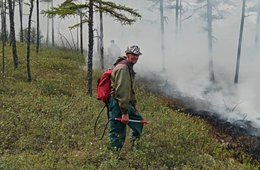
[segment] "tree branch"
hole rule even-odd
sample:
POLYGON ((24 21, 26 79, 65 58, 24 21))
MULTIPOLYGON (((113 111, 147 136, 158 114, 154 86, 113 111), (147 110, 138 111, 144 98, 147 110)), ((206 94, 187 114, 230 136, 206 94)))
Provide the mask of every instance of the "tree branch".
POLYGON ((231 111, 233 112, 237 106, 243 102, 244 101, 240 102, 237 104, 235 106, 231 111))
POLYGON ((195 13, 197 11, 207 6, 205 5, 202 6, 198 8, 194 9, 193 10, 192 14, 187 17, 181 21, 184 21, 192 17, 195 13))

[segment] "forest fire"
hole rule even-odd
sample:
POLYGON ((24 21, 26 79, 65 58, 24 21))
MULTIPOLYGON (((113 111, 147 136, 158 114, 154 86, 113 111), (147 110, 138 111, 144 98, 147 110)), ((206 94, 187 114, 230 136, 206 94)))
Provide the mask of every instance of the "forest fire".
POLYGON ((183 93, 177 90, 176 86, 170 84, 166 81, 162 81, 162 79, 158 79, 156 80, 139 77, 138 85, 141 86, 145 84, 149 84, 149 86, 146 86, 146 90, 156 94, 164 94, 167 101, 167 106, 175 110, 180 110, 180 112, 194 116, 198 116, 206 121, 213 127, 214 131, 214 137, 219 141, 226 144, 228 148, 238 150, 246 153, 252 155, 256 160, 260 159, 260 129, 254 124, 256 123, 247 119, 247 114, 245 114, 240 118, 227 118, 222 115, 229 115, 230 111, 235 110, 235 107, 230 110, 226 108, 221 111, 223 112, 217 112, 212 110, 213 104, 206 100, 201 99, 183 95, 183 93), (164 90, 167 89, 167 92, 164 90))

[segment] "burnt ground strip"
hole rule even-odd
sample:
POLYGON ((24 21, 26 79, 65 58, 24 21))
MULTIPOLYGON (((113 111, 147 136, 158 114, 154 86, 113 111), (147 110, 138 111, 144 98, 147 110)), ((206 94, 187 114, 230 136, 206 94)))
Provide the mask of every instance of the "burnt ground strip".
POLYGON ((181 110, 181 112, 194 116, 198 116, 203 119, 213 126, 215 131, 220 132, 216 134, 216 138, 223 143, 226 143, 230 149, 240 150, 250 155, 255 159, 260 161, 260 129, 255 128, 251 122, 247 120, 236 120, 231 123, 227 120, 222 118, 216 113, 208 111, 207 110, 211 110, 211 103, 183 95, 182 92, 177 90, 178 88, 173 84, 169 84, 167 80, 157 75, 152 75, 150 79, 146 77, 139 77, 137 82, 137 86, 141 87, 145 87, 146 90, 154 94, 163 94, 167 101, 167 106, 174 110, 181 110), (197 108, 204 108, 205 110, 200 110, 197 108))
POLYGON ((197 110, 190 108, 188 108, 183 111, 184 113, 189 114, 193 116, 198 116, 206 120, 215 128, 223 134, 217 134, 217 138, 221 140, 223 142, 228 143, 229 148, 234 149, 239 149, 244 152, 248 154, 253 156, 256 159, 260 159, 260 132, 258 128, 253 127, 252 122, 247 120, 237 120, 232 123, 227 121, 228 120, 221 119, 221 118, 217 113, 209 112, 210 111, 197 110))

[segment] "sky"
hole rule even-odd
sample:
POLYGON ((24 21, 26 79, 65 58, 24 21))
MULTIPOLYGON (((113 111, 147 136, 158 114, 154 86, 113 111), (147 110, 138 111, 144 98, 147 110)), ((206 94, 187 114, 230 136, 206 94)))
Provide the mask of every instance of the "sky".
MULTIPOLYGON (((143 76, 148 76, 155 73, 162 77, 172 84, 175 91, 181 92, 182 96, 191 97, 198 101, 208 104, 208 106, 198 104, 196 107, 201 110, 208 110, 219 113, 223 117, 231 121, 245 119, 253 122, 260 127, 260 107, 259 102, 260 90, 258 87, 260 74, 259 69, 259 51, 255 50, 254 45, 254 40, 256 29, 256 17, 255 13, 246 13, 251 15, 246 16, 243 37, 238 85, 234 85, 234 80, 237 55, 238 39, 241 16, 241 2, 235 1, 235 5, 231 7, 223 4, 220 9, 228 9, 229 12, 223 20, 219 20, 213 23, 213 34, 214 38, 213 49, 213 54, 214 70, 216 83, 213 86, 209 81, 208 64, 207 33, 205 30, 206 22, 199 17, 199 11, 190 18, 182 22, 182 29, 179 35, 176 34, 175 23, 175 10, 165 10, 164 14, 167 19, 165 26, 166 73, 162 73, 162 55, 161 51, 160 14, 158 10, 151 11, 147 9, 153 4, 144 0, 112 0, 113 2, 128 6, 138 10, 143 17, 131 26, 123 26, 108 16, 104 16, 104 42, 105 52, 109 45, 111 39, 121 48, 122 56, 127 46, 136 44, 140 47, 142 54, 134 68, 138 75, 143 76)), ((78 19, 73 17, 62 20, 55 17, 55 36, 58 31, 65 36, 71 41, 72 37, 69 31, 68 27, 76 24, 78 19)), ((47 18, 41 16, 41 31, 45 38, 47 27, 47 18)), ((183 8, 188 11, 182 15, 182 19, 186 18, 194 8, 183 2, 183 8)), ((88 49, 87 24, 84 27, 84 49, 88 49)), ((98 14, 95 14, 94 28, 98 28, 98 14)), ((47 8, 46 4, 40 4, 41 11, 47 8)), ((77 29, 71 30, 75 40, 77 29)), ((16 29, 19 30, 19 20, 16 20, 16 29)), ((54 1, 55 7, 63 1, 54 1)), ((165 89, 165 94, 173 93, 168 89, 165 89)), ((24 15, 26 26, 28 16, 24 15)), ((16 13, 16 18, 18 19, 18 7, 16 13)), ((97 55, 93 60, 99 60, 97 55)), ((25 15, 28 10, 24 9, 25 15)), ((34 14, 33 19, 36 19, 34 14)), ((33 23, 34 27, 37 24, 33 23)), ((248 6, 253 3, 252 1, 248 6)))

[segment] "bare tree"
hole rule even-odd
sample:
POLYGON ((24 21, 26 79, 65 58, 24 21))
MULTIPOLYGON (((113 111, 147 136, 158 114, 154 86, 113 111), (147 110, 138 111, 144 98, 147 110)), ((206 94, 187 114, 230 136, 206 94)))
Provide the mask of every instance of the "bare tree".
MULTIPOLYGON (((46 37, 46 45, 49 45, 49 19, 47 16, 47 24, 46 37)), ((47 9, 49 9, 49 2, 47 2, 47 9)))
MULTIPOLYGON (((54 40, 54 17, 50 18, 52 19, 52 45, 54 48, 54 43, 55 45, 54 40)), ((55 0, 51 0, 51 8, 53 8, 53 1, 55 0)))
POLYGON ((20 41, 23 42, 24 41, 23 38, 23 0, 19 0, 19 10, 20 24, 20 41))
POLYGON ((9 10, 10 27, 10 38, 12 49, 13 56, 14 66, 16 68, 18 68, 18 59, 16 47, 15 29, 14 18, 14 0, 12 3, 12 0, 8 0, 9 10))
MULTIPOLYGON (((181 31, 182 17, 182 0, 167 0, 166 3, 166 11, 167 9, 174 10, 175 10, 175 33, 176 37, 178 36, 181 31), (174 3, 175 1, 175 5, 174 3)), ((155 0, 151 0, 149 1, 153 1, 155 0)), ((186 3, 188 3, 187 1, 186 3)))
POLYGON ((27 69, 28 77, 28 81, 31 81, 32 80, 31 76, 30 65, 30 39, 31 35, 30 37, 31 29, 31 23, 32 19, 30 18, 32 18, 32 14, 34 6, 34 0, 30 0, 30 8, 29 12, 28 27, 28 35, 27 50, 27 69))
MULTIPOLYGON (((46 35, 46 45, 49 45, 49 17, 47 17, 47 22, 46 35)), ((41 0, 41 2, 43 2, 47 3, 47 10, 49 10, 49 8, 50 2, 53 0, 41 0)))
POLYGON ((6 20, 7 10, 7 4, 6 0, 4 0, 3 6, 4 10, 4 11, 3 15, 4 13, 3 18, 4 16, 2 23, 3 21, 3 30, 4 40, 3 41, 5 46, 7 41, 8 41, 7 28, 6 20))
POLYGON ((4 75, 5 71, 5 19, 6 15, 5 10, 5 4, 3 0, 0 2, 2 3, 1 12, 1 30, 2 46, 2 72, 4 75))
POLYGON ((208 44, 209 66, 209 73, 210 81, 214 82, 215 81, 214 74, 213 60, 212 47, 212 0, 207 0, 207 24, 208 40, 208 44))
POLYGON ((236 84, 238 83, 239 71, 240 64, 241 48, 242 44, 243 32, 244 24, 245 12, 246 0, 243 0, 242 9, 241 19, 240 30, 239 36, 238 49, 237 56, 236 67, 235 76, 234 83, 236 84))
POLYGON ((255 47, 256 49, 258 45, 259 35, 259 31, 260 25, 259 27, 260 23, 260 0, 258 0, 257 3, 257 16, 256 27, 255 42, 255 47))
POLYGON ((162 60, 162 72, 165 72, 166 71, 165 64, 165 42, 164 27, 164 7, 163 0, 160 0, 160 15, 161 31, 161 44, 162 60))
POLYGON ((80 14, 80 44, 81 54, 83 54, 83 22, 82 21, 83 17, 82 10, 79 11, 81 11, 80 14))
POLYGON ((176 0, 176 8, 175 6, 176 10, 175 16, 176 18, 175 20, 176 24, 175 26, 176 30, 176 38, 178 34, 179 20, 179 0, 176 0))
MULTIPOLYGON (((40 52, 39 51, 40 39, 40 28, 39 13, 39 0, 36 0, 36 8, 37 22, 37 32, 36 47, 36 53, 40 52)), ((29 29, 28 31, 30 31, 29 29)))
MULTIPOLYGON (((150 8, 149 6, 149 10, 153 11, 155 9, 159 9, 160 15, 160 22, 161 40, 161 45, 162 63, 162 71, 163 73, 166 72, 165 59, 166 58, 165 51, 165 23, 167 23, 167 17, 164 16, 164 10, 166 9, 170 9, 177 8, 176 6, 179 4, 179 0, 176 1, 176 5, 175 6, 171 5, 165 5, 168 1, 164 0, 147 0, 153 2, 151 6, 150 8), (166 6, 166 8, 164 7, 166 6)), ((176 17, 176 25, 178 25, 178 20, 176 17)), ((176 14, 178 17, 178 9, 176 10, 176 14)), ((154 21, 150 22, 153 23, 154 23, 154 21)), ((177 35, 177 32, 176 33, 177 35)))
MULTIPOLYGON (((101 10, 99 14, 100 14, 100 56, 101 70, 104 70, 104 52, 103 39, 104 35, 103 34, 103 14, 101 10)), ((102 6, 101 2, 100 4, 99 4, 101 8, 102 6)))
POLYGON ((206 28, 205 30, 207 31, 208 47, 209 67, 209 80, 212 82, 216 81, 215 80, 214 72, 213 55, 213 30, 212 23, 215 21, 222 19, 224 19, 224 15, 228 12, 226 10, 218 8, 220 7, 218 6, 225 5, 232 5, 232 2, 229 0, 199 0, 197 1, 199 5, 193 9, 191 14, 183 20, 185 20, 190 18, 198 11, 200 11, 206 8, 206 12, 204 11, 202 11, 200 15, 201 17, 202 18, 206 20, 207 24, 206 28))
POLYGON ((179 11, 180 15, 179 16, 180 20, 179 18, 179 29, 180 27, 179 31, 181 35, 182 27, 182 12, 183 8, 182 7, 182 0, 180 0, 180 4, 179 11))
POLYGON ((88 55, 88 73, 87 80, 88 78, 87 94, 93 95, 92 94, 92 74, 93 60, 92 62, 93 58, 93 46, 94 42, 92 41, 94 41, 93 30, 93 0, 90 0, 89 3, 89 23, 88 21, 89 34, 88 55))

